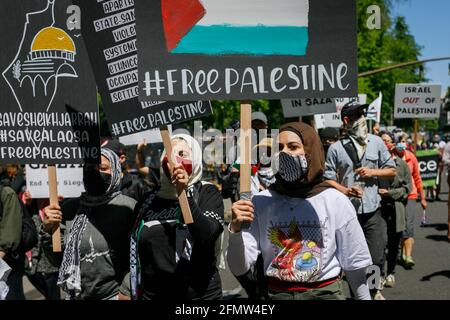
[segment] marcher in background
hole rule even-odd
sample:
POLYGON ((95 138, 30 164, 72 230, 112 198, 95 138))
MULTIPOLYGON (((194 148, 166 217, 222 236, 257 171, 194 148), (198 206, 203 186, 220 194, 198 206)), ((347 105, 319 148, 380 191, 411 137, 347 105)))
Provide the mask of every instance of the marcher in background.
MULTIPOLYGON (((358 214, 358 218, 363 230, 371 255, 373 263, 381 269, 387 240, 387 226, 381 215, 381 198, 378 192, 379 179, 393 178, 396 174, 395 163, 381 138, 368 133, 367 123, 365 117, 365 110, 368 106, 352 102, 345 105, 341 111, 341 118, 348 134, 341 138, 339 142, 330 146, 326 160, 325 178, 329 179, 331 185, 350 198, 358 214)), ((378 289, 372 289, 373 299, 384 299, 378 289)))
POLYGON ((65 201, 62 206, 54 205, 47 206, 44 210, 45 216, 43 226, 41 230, 42 242, 45 253, 55 266, 60 264, 58 284, 66 292, 66 299, 87 300, 114 300, 118 298, 119 288, 125 276, 129 270, 129 235, 135 219, 133 212, 136 201, 120 193, 121 169, 118 156, 111 149, 101 148, 101 165, 85 165, 83 172, 83 179, 86 192, 82 194, 80 198, 65 201), (63 254, 53 252, 51 234, 57 223, 61 223, 63 254))
POLYGON ((372 128, 372 132, 374 135, 378 135, 379 137, 380 133, 380 124, 377 122, 375 122, 372 128))
POLYGON ((8 186, 9 186, 18 194, 24 191, 24 190, 26 186, 26 180, 25 180, 23 172, 19 165, 12 164, 8 164, 7 163, 5 172, 2 175, 0 179, 2 184, 8 186))
POLYGON ((6 300, 25 300, 25 297, 23 289, 23 282, 25 255, 20 249, 22 232, 22 212, 18 197, 14 190, 7 186, 2 186, 0 183, 0 259, 3 259, 9 266, 12 269, 9 275, 6 283, 9 288, 9 291, 6 297, 6 300))
POLYGON ((136 151, 135 160, 138 171, 139 174, 149 180, 158 188, 160 178, 159 174, 159 170, 154 169, 160 166, 158 153, 155 148, 150 149, 150 164, 146 166, 146 162, 144 158, 144 150, 147 146, 147 142, 144 138, 136 147, 136 151))
POLYGON ((324 165, 324 156, 319 137, 313 128, 303 123, 291 123, 281 126, 279 138, 280 152, 275 156, 279 164, 275 183, 268 189, 254 196, 252 201, 240 200, 232 205, 233 219, 229 227, 230 234, 228 253, 228 261, 231 271, 236 275, 246 274, 256 262, 258 255, 262 254, 265 275, 268 281, 269 297, 274 300, 345 299, 342 290, 341 271, 344 270, 357 299, 371 299, 366 282, 366 267, 372 264, 368 248, 354 208, 348 199, 323 179, 324 165), (243 222, 251 222, 249 230, 242 230, 243 222))
POLYGON ((120 190, 122 194, 132 198, 138 201, 142 199, 145 195, 157 186, 158 182, 154 175, 148 175, 146 179, 141 178, 138 174, 130 174, 126 168, 127 158, 125 146, 117 139, 113 139, 107 141, 104 145, 104 147, 114 151, 119 158, 119 161, 121 169, 121 181, 120 190))
POLYGON ((406 216, 405 212, 408 201, 408 195, 412 188, 411 174, 408 165, 401 159, 397 155, 395 151, 395 136, 388 132, 381 132, 380 136, 385 143, 395 162, 397 172, 395 178, 391 180, 381 180, 380 185, 379 194, 381 195, 382 215, 386 222, 387 226, 387 254, 385 254, 385 258, 387 266, 387 270, 383 267, 381 273, 384 278, 384 285, 387 287, 394 287, 396 283, 395 274, 395 269, 398 259, 400 243, 405 228, 406 216))
POLYGON ((441 201, 440 196, 443 177, 442 177, 445 172, 445 165, 443 159, 444 152, 446 145, 446 144, 445 140, 440 140, 437 147, 439 154, 439 159, 438 174, 436 184, 434 200, 439 201, 441 201))
MULTIPOLYGON (((447 168, 447 181, 449 188, 450 186, 450 141, 448 141, 444 149, 443 158, 443 162, 444 164, 447 168)), ((448 229, 447 234, 448 242, 450 242, 450 194, 448 197, 448 229)))
MULTIPOLYGON (((46 256, 42 247, 42 241, 41 236, 39 236, 38 243, 31 251, 26 253, 25 273, 28 279, 37 290, 44 296, 46 300, 61 300, 60 289, 57 284, 58 277, 59 265, 53 265, 51 261, 46 256)), ((33 199, 29 191, 25 191, 21 196, 21 200, 25 205, 28 212, 32 217, 38 233, 41 229, 45 215, 44 212, 44 208, 49 205, 49 199, 33 199)), ((63 197, 59 197, 59 202, 63 201, 63 197)))
POLYGON ((406 162, 410 170, 412 177, 412 188, 410 193, 408 196, 408 204, 406 210, 406 228, 403 237, 402 246, 401 263, 407 268, 411 268, 416 264, 412 257, 412 253, 414 242, 414 219, 422 214, 419 209, 417 203, 418 196, 420 195, 422 209, 426 211, 427 203, 421 177, 417 158, 414 153, 406 149, 405 137, 402 137, 402 139, 396 146, 396 155, 406 162))
POLYGON ((220 192, 213 184, 202 181, 202 151, 197 141, 188 135, 178 134, 172 137, 173 155, 163 154, 160 172, 161 186, 157 192, 150 195, 136 206, 137 217, 131 240, 131 266, 129 282, 125 281, 121 289, 121 298, 131 297, 135 300, 159 300, 164 301, 180 299, 196 300, 201 299, 209 300, 222 298, 221 280, 216 264, 219 240, 223 230, 224 206, 220 192), (193 219, 193 224, 184 224, 177 193, 182 189, 186 190, 193 219), (167 156, 172 156, 177 165, 171 168, 167 156))
POLYGON ((332 144, 336 143, 339 139, 339 131, 337 128, 327 127, 323 129, 322 129, 319 134, 326 157, 329 148, 332 144))

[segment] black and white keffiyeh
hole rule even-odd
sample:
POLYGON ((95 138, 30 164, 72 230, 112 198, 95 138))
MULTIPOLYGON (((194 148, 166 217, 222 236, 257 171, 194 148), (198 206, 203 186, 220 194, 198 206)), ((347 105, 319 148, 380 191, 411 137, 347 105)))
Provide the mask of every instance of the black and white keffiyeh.
POLYGON ((85 192, 81 195, 80 202, 80 207, 72 223, 67 239, 63 256, 63 260, 59 271, 58 284, 63 290, 67 294, 66 299, 72 300, 79 298, 81 291, 80 254, 80 246, 82 238, 88 222, 88 218, 93 208, 103 205, 107 203, 120 194, 121 174, 121 168, 118 156, 111 150, 103 147, 100 154, 109 160, 111 169, 111 182, 107 190, 104 195, 97 196, 93 196, 85 192))

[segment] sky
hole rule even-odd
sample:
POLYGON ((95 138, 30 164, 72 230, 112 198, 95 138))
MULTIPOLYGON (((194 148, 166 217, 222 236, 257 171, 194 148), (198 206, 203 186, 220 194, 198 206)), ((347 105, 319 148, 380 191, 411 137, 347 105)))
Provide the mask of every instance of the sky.
MULTIPOLYGON (((392 14, 396 16, 400 15, 405 17, 411 33, 415 38, 417 43, 424 47, 421 55, 420 60, 432 58, 446 57, 450 57, 450 0, 394 0, 392 14)), ((433 62, 425 64, 426 70, 426 77, 430 79, 429 83, 442 84, 443 94, 450 85, 450 78, 449 69, 450 59, 445 61, 433 62)))

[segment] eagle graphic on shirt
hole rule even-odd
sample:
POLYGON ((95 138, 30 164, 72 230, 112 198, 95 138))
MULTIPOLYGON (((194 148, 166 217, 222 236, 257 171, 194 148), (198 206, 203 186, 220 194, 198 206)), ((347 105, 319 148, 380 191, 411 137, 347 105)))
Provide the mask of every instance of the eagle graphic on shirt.
POLYGON ((322 265, 322 250, 323 244, 320 224, 316 223, 306 222, 301 224, 293 218, 287 226, 277 225, 272 225, 268 231, 268 238, 274 246, 277 253, 276 257, 272 260, 266 272, 267 276, 276 278, 283 281, 294 282, 312 282, 316 281, 321 271, 322 265))

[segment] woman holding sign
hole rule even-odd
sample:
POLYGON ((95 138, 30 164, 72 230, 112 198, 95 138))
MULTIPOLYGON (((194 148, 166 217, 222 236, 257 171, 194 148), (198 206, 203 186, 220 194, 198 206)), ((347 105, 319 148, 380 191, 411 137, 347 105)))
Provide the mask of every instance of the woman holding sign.
MULTIPOLYGON (((170 299, 220 299, 222 295, 221 280, 216 265, 217 250, 216 245, 220 243, 220 236, 223 231, 223 221, 224 209, 222 196, 214 185, 202 181, 202 152, 199 143, 188 135, 179 134, 172 137, 173 152, 174 162, 178 164, 172 168, 169 163, 167 155, 163 154, 160 168, 161 184, 160 190, 155 194, 151 195, 136 207, 137 218, 131 241, 131 264, 130 271, 131 287, 131 297, 136 300, 145 299, 159 300, 170 299), (184 224, 177 195, 177 190, 187 190, 188 200, 194 222, 188 225, 184 224)), ((126 296, 130 293, 123 292, 126 296)))
POLYGON ((118 298, 119 287, 129 270, 129 234, 134 220, 133 211, 136 201, 121 194, 120 189, 121 169, 118 156, 111 149, 101 148, 101 165, 86 165, 84 169, 84 183, 86 191, 79 198, 66 201, 62 207, 51 205, 44 209, 45 217, 41 231, 44 249, 48 257, 54 261, 62 259, 61 266, 59 270, 58 284, 66 293, 66 299, 89 300, 114 300, 118 298), (56 223, 61 223, 64 251, 62 256, 53 252, 51 248, 51 233, 56 223))
POLYGON ((343 269, 357 299, 370 299, 370 294, 366 282, 366 268, 372 264, 370 254, 353 206, 346 196, 333 188, 323 179, 324 165, 324 154, 319 137, 313 128, 303 123, 289 123, 281 127, 278 139, 280 153, 274 155, 278 169, 276 175, 276 182, 268 189, 254 196, 252 201, 240 200, 232 205, 233 219, 229 227, 230 233, 228 253, 228 261, 231 271, 237 275, 245 274, 255 263, 259 253, 263 256, 265 275, 268 281, 269 295, 273 300, 344 299, 342 290, 341 273, 343 269), (242 222, 251 222, 250 229, 242 230, 242 222))

